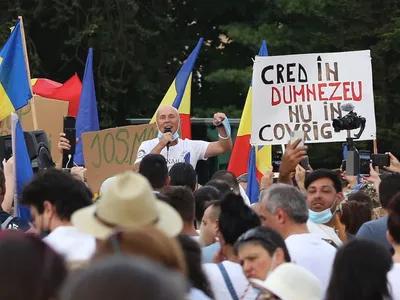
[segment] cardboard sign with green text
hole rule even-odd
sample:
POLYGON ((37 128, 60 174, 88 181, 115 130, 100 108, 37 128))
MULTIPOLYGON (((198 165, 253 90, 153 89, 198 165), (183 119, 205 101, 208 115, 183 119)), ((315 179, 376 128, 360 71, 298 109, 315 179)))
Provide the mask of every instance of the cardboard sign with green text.
POLYGON ((155 124, 146 124, 144 125, 136 125, 114 128, 94 132, 82 133, 83 150, 85 165, 87 169, 86 178, 90 187, 94 192, 98 192, 101 185, 104 180, 117 174, 127 170, 132 170, 135 161, 138 148, 142 142, 157 137, 157 128, 155 124))

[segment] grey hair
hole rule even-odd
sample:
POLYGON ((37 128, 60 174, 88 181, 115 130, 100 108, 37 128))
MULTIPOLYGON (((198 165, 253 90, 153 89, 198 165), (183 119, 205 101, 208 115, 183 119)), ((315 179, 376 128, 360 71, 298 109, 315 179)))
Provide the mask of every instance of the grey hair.
POLYGON ((296 223, 301 224, 306 223, 308 219, 308 209, 306 200, 306 196, 295 187, 291 185, 283 184, 275 184, 268 188, 263 195, 263 204, 268 212, 274 215, 278 209, 282 209, 288 216, 291 219, 296 223))

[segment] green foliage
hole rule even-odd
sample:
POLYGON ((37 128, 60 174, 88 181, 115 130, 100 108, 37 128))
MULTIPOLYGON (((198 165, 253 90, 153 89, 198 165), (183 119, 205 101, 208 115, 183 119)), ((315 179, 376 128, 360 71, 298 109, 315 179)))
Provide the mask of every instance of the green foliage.
POLYGON ((228 105, 228 106, 221 107, 201 108, 196 108, 192 109, 192 115, 193 117, 202 118, 212 118, 215 113, 218 112, 224 112, 228 117, 229 118, 241 118, 242 112, 242 108, 236 108, 238 107, 232 105, 228 105))
MULTIPOLYGON (((400 55, 400 32, 399 28, 400 6, 400 1, 391 1, 387 0, 379 1, 368 0, 364 1, 336 0, 264 0, 262 9, 258 10, 252 17, 244 22, 237 22, 225 24, 221 28, 233 42, 253 50, 254 55, 261 39, 266 39, 270 55, 283 55, 288 54, 368 49, 372 50, 376 115, 378 134, 378 144, 380 152, 391 150, 400 154, 400 145, 398 141, 400 137, 400 118, 397 112, 400 108, 400 71, 399 67, 400 55)), ((335 167, 340 163, 341 144, 330 145, 312 145, 309 152, 315 167, 326 166, 335 167)), ((221 74, 221 70, 217 70, 209 77, 215 82, 227 80, 234 77, 221 74)), ((357 147, 372 150, 372 143, 359 143, 357 147)), ((242 66, 239 70, 229 69, 230 75, 242 70, 242 66)), ((241 87, 241 80, 236 80, 237 85, 241 87)), ((246 92, 243 86, 241 93, 246 92)))

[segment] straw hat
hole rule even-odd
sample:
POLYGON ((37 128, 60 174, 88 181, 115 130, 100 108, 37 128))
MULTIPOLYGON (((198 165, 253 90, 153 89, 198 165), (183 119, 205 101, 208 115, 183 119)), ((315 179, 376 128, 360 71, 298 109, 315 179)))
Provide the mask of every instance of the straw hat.
POLYGON ((322 300, 322 292, 320 280, 308 270, 301 266, 291 263, 285 263, 280 265, 272 271, 265 281, 254 279, 249 279, 253 284, 267 290, 283 300, 322 300))
POLYGON ((170 236, 175 237, 182 231, 183 225, 182 219, 176 210, 166 203, 161 201, 157 200, 147 179, 141 175, 132 171, 128 171, 114 177, 107 185, 102 192, 98 201, 94 204, 76 211, 71 218, 72 224, 81 231, 89 234, 99 239, 107 239, 115 229, 132 229, 145 226, 155 226, 170 236))

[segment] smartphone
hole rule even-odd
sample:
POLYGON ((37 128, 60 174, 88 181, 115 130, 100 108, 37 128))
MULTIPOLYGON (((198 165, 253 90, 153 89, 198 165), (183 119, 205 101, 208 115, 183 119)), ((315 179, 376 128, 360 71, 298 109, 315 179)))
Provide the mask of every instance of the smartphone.
POLYGON ((370 170, 371 156, 371 152, 369 151, 361 151, 359 152, 360 164, 360 175, 367 177, 370 176, 370 170))
POLYGON ((273 172, 275 173, 279 173, 280 166, 282 157, 283 156, 282 151, 278 150, 274 156, 273 155, 272 162, 273 172))
POLYGON ((305 135, 304 131, 292 131, 290 134, 290 142, 291 144, 295 142, 296 140, 301 139, 301 141, 298 146, 304 146, 304 141, 305 135))
POLYGON ((309 159, 307 155, 306 158, 301 161, 300 163, 301 167, 305 169, 307 172, 309 169, 309 159))
POLYGON ((75 154, 76 140, 76 132, 75 125, 76 121, 75 117, 71 116, 65 116, 64 119, 64 128, 65 138, 69 140, 70 146, 70 150, 64 150, 64 152, 63 153, 67 155, 71 154, 71 155, 75 154))
POLYGON ((390 158, 388 154, 372 154, 372 163, 374 167, 379 167, 390 166, 390 158))

